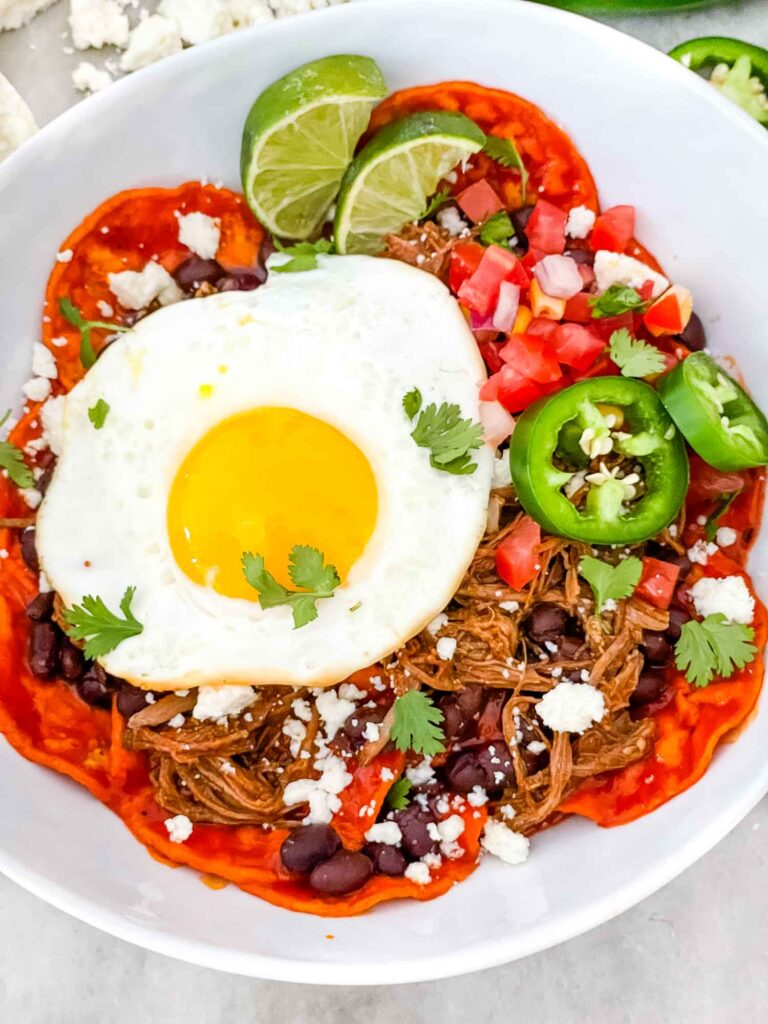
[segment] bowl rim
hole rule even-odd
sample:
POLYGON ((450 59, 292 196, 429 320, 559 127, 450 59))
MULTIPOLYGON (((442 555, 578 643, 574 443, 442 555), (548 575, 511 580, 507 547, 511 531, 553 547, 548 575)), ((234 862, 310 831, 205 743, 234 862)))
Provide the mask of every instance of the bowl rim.
MULTIPOLYGON (((348 965, 319 959, 300 961, 301 976, 297 978, 297 962, 260 953, 247 953, 215 944, 154 931, 91 899, 76 895, 64 885, 32 869, 0 848, 0 871, 17 884, 79 920, 143 948, 190 963, 230 973, 271 980, 324 985, 372 985, 410 983, 457 976, 500 965, 543 950, 581 934, 619 914, 660 889, 707 852, 746 816, 768 790, 768 760, 761 771, 751 775, 736 798, 721 808, 702 829, 634 879, 588 905, 534 925, 521 934, 492 939, 449 954, 442 953, 413 960, 390 961, 384 966, 373 960, 348 965)), ((189 71, 220 59, 231 48, 243 47, 303 32, 321 17, 342 27, 348 19, 366 18, 369 11, 406 16, 432 10, 436 16, 448 9, 466 12, 467 0, 364 0, 351 4, 343 4, 261 24, 181 52, 122 79, 51 121, 0 166, 0 188, 24 172, 25 165, 43 154, 49 140, 70 134, 103 108, 117 107, 125 96, 162 87, 163 81, 184 66, 189 71)), ((608 26, 567 11, 520 0, 473 0, 477 16, 514 15, 540 24, 543 32, 552 24, 567 25, 570 32, 623 52, 669 78, 675 87, 696 93, 768 154, 768 131, 700 78, 649 45, 608 26)))

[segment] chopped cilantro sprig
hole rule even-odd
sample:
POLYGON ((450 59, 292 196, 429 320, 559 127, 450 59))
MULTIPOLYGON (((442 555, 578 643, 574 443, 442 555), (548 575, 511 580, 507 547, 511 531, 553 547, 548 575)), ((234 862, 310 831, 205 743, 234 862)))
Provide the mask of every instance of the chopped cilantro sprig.
POLYGON ((430 450, 430 462, 433 468, 456 475, 467 475, 476 472, 477 465, 471 459, 470 452, 481 447, 483 440, 483 431, 481 425, 468 419, 462 419, 459 405, 444 402, 438 407, 434 402, 422 409, 422 394, 415 388, 403 397, 403 408, 411 422, 418 414, 418 419, 411 435, 417 445, 430 450))
POLYGON ((613 284, 601 294, 590 298, 587 302, 591 308, 593 318, 606 318, 616 316, 627 312, 644 311, 648 304, 642 297, 636 289, 622 284, 613 284))
POLYGON ((290 590, 281 584, 265 569, 264 558, 259 554, 245 552, 242 557, 243 572, 247 581, 258 593, 262 608, 289 606, 293 616, 294 628, 300 628, 317 618, 317 600, 333 597, 335 589, 340 585, 340 579, 334 566, 325 563, 323 554, 311 546, 295 545, 289 555, 288 573, 292 581, 300 590, 290 590))
POLYGON ((522 201, 525 202, 529 176, 520 154, 513 140, 487 135, 482 151, 497 163, 504 167, 518 170, 521 178, 521 193, 522 201))
MULTIPOLYGON (((8 440, 2 440, 0 444, 0 469, 6 471, 10 480, 20 488, 28 488, 34 486, 34 476, 30 468, 25 461, 23 453, 18 447, 8 440)), ((11 414, 9 409, 0 420, 0 428, 5 424, 11 414)))
POLYGON ((735 672, 754 660, 757 650, 753 643, 754 631, 750 626, 728 621, 722 612, 706 616, 702 621, 691 620, 682 626, 680 636, 675 646, 675 664, 685 675, 687 680, 698 688, 705 687, 716 677, 724 679, 730 678, 735 672))
POLYGON ((624 599, 630 596, 639 582, 642 570, 642 561, 634 556, 627 557, 614 566, 597 558, 590 556, 583 556, 579 564, 579 573, 588 583, 593 591, 595 599, 595 609, 598 614, 604 609, 607 602, 624 599))
POLYGON ((293 257, 283 264, 272 266, 272 270, 279 273, 286 273, 303 272, 317 268, 317 255, 330 253, 333 249, 333 244, 329 239, 321 238, 314 242, 300 242, 294 245, 284 246, 277 238, 273 238, 274 245, 278 252, 293 257))
POLYGON ((80 331, 81 338, 80 347, 80 361, 85 370, 90 369, 96 361, 97 357, 91 339, 91 333, 93 329, 104 329, 114 332, 127 332, 130 328, 113 323, 102 321, 85 319, 77 308, 67 296, 59 299, 59 308, 66 320, 80 331))
POLYGON ((97 658, 110 652, 126 639, 141 634, 144 626, 136 619, 131 610, 131 605, 135 592, 135 587, 126 587, 119 606, 122 618, 108 608, 101 597, 84 596, 80 605, 75 605, 64 612, 65 628, 68 636, 74 641, 85 641, 84 652, 87 659, 97 658))
POLYGON ((620 369, 623 377, 642 378, 658 374, 664 370, 665 362, 663 355, 656 347, 641 340, 633 338, 627 329, 622 328, 612 333, 609 342, 611 359, 620 369))
POLYGON ((397 749, 403 751, 410 750, 425 756, 431 756, 444 750, 444 735, 440 725, 444 716, 428 694, 420 690, 412 690, 396 699, 394 720, 391 731, 391 737, 397 749))

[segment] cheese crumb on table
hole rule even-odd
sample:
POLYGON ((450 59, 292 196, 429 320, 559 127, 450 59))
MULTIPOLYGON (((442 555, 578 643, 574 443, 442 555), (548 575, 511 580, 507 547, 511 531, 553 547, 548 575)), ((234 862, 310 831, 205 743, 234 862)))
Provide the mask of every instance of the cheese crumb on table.
POLYGON ((82 61, 72 72, 72 79, 74 87, 79 91, 94 93, 109 85, 112 81, 112 77, 107 70, 98 68, 90 62, 82 61))
POLYGON ((73 43, 76 49, 101 48, 108 45, 123 47, 127 44, 129 36, 129 22, 120 5, 114 0, 71 0, 71 12, 69 18, 73 43))
POLYGON ((0 161, 5 159, 38 130, 34 117, 30 109, 8 80, 0 73, 0 161))
POLYGON ((39 13, 51 6, 55 0, 0 0, 0 31, 14 30, 28 23, 39 13))
POLYGON ((54 380, 58 378, 58 370, 55 358, 48 348, 40 342, 33 342, 32 371, 35 376, 54 380))
POLYGON ((178 24, 173 20, 160 15, 152 15, 142 21, 131 31, 127 48, 120 59, 120 70, 129 72, 137 70, 165 57, 170 56, 182 49, 182 42, 178 24))
POLYGON ((157 8, 158 13, 177 22, 183 42, 195 44, 207 41, 232 31, 235 25, 226 0, 161 0, 157 8))

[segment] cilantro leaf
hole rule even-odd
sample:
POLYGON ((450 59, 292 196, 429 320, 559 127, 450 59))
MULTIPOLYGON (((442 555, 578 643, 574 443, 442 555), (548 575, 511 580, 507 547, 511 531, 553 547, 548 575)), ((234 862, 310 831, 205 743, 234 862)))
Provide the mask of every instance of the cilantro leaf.
POLYGON ((612 333, 609 342, 611 359, 620 369, 623 376, 628 377, 640 378, 659 373, 665 368, 665 361, 663 355, 656 347, 641 340, 633 338, 627 329, 623 328, 612 333))
POLYGON ((592 297, 587 301, 591 308, 593 318, 605 318, 615 316, 630 311, 642 311, 649 305, 641 296, 637 290, 626 285, 620 284, 613 284, 604 292, 600 295, 592 297))
MULTIPOLYGON (((28 488, 34 486, 34 477, 32 471, 26 463, 22 451, 10 441, 4 440, 0 442, 0 470, 5 470, 10 480, 20 488, 28 488)), ((0 420, 0 428, 4 425, 10 415, 10 408, 0 420)))
POLYGON ((272 238, 277 251, 292 257, 289 261, 281 265, 270 267, 274 272, 284 273, 303 272, 317 268, 317 254, 326 254, 332 251, 334 245, 329 239, 321 238, 314 243, 305 241, 285 247, 277 238, 272 238))
POLYGON ((523 203, 525 200, 529 176, 518 150, 513 140, 489 135, 486 139, 482 151, 493 160, 504 167, 518 170, 521 178, 521 190, 523 203))
POLYGON ((81 333, 80 356, 81 364, 86 370, 93 366, 97 358, 91 339, 91 331, 96 328, 120 333, 127 332, 130 328, 113 323, 95 320, 86 320, 68 297, 59 299, 59 307, 62 314, 68 322, 77 328, 81 333))
POLYGON ((386 796, 385 801, 388 806, 395 810, 404 809, 410 801, 409 794, 412 788, 411 783, 404 775, 392 784, 386 796))
POLYGON ((447 202, 453 197, 449 190, 440 189, 429 201, 424 211, 419 215, 418 220, 422 221, 430 217, 447 202))
POLYGON ((507 246, 511 239, 515 237, 516 232, 509 215, 504 211, 500 211, 487 219, 480 228, 479 237, 482 244, 488 246, 492 244, 507 246))
POLYGON ((754 660, 757 650, 753 643, 754 630, 746 625, 729 622, 722 613, 707 616, 702 622, 691 620, 683 625, 680 636, 675 646, 675 665, 685 673, 686 679, 696 687, 705 687, 717 676, 724 679, 730 678, 735 672, 754 660))
POLYGON ((594 593, 596 613, 600 613, 607 602, 623 599, 631 595, 640 579, 642 568, 642 560, 632 555, 614 566, 597 558, 584 555, 579 564, 579 573, 588 583, 594 593))
POLYGON ((443 720, 443 713, 434 703, 429 695, 419 690, 412 690, 396 699, 394 720, 391 731, 391 737, 397 749, 403 751, 411 750, 426 756, 437 754, 445 749, 443 741, 444 737, 440 724, 443 720))
POLYGON ((75 641, 85 640, 84 653, 87 659, 97 658, 110 652, 126 639, 141 634, 144 626, 135 618, 130 608, 135 592, 135 587, 127 587, 119 605, 123 618, 108 609, 101 597, 84 596, 81 605, 75 605, 64 612, 65 628, 68 636, 75 641))
POLYGON ((421 409, 423 400, 420 390, 415 387, 404 396, 402 402, 404 410, 409 419, 413 419, 421 409))
MULTIPOLYGON (((443 403, 438 408, 434 402, 422 410, 419 403, 419 417, 411 436, 418 446, 430 449, 430 462, 433 468, 457 475, 467 475, 476 471, 476 465, 469 456, 470 451, 481 447, 483 440, 483 431, 481 425, 461 418, 459 405, 443 403)), ((403 400, 404 409, 412 421, 415 414, 410 415, 410 409, 416 409, 415 393, 422 397, 415 388, 403 400)))
POLYGON ((334 597, 334 591, 340 584, 340 579, 334 566, 324 563, 324 556, 315 548, 303 545, 295 545, 290 552, 288 572, 293 583, 306 589, 293 591, 283 586, 265 568, 264 558, 260 555, 245 551, 242 557, 243 572, 248 583, 257 590, 262 608, 268 608, 288 605, 292 611, 294 628, 300 628, 317 618, 316 600, 334 597))
POLYGON ((100 430, 104 425, 107 415, 110 410, 109 404, 100 397, 97 402, 93 406, 88 409, 88 418, 96 430, 100 430))

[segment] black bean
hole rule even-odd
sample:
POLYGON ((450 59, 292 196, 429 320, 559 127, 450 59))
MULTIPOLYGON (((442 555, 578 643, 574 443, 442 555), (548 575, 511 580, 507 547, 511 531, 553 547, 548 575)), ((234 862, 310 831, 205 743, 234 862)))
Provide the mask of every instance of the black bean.
POLYGON ((535 642, 541 644, 554 641, 563 634, 568 623, 569 617, 566 611, 558 605, 547 602, 541 602, 534 605, 526 621, 525 628, 528 635, 535 642))
POLYGON ((664 634, 655 631, 644 630, 640 648, 647 662, 653 665, 667 665, 672 659, 674 651, 672 646, 664 634))
POLYGON ((301 826, 292 832, 284 841, 280 849, 280 855, 283 866, 290 871, 298 873, 309 873, 320 863, 326 861, 341 849, 341 841, 337 833, 330 825, 320 824, 301 826))
POLYGON ((266 278, 266 272, 259 268, 254 268, 251 270, 246 270, 229 272, 219 279, 217 286, 218 290, 223 292, 228 291, 247 291, 254 290, 262 284, 266 278))
POLYGON ((666 631, 666 635, 670 640, 675 641, 679 639, 682 627, 686 622, 690 620, 690 614, 685 610, 672 607, 669 613, 669 625, 666 631))
POLYGON ((30 570, 36 574, 40 572, 40 567, 35 542, 36 531, 34 527, 28 527, 23 532, 21 538, 21 549, 22 559, 30 570))
POLYGON ((106 672, 97 664, 93 664, 77 683, 77 691, 81 698, 88 704, 95 707, 109 708, 111 704, 111 693, 106 672))
POLYGON ((310 876, 310 885, 317 891, 325 895, 343 895, 361 888, 369 879, 373 871, 372 861, 364 853, 345 850, 339 850, 331 858, 316 865, 310 876))
POLYGON ((455 756, 448 761, 446 768, 446 774, 449 787, 453 792, 467 794, 476 786, 486 787, 488 781, 485 769, 479 762, 475 753, 468 751, 455 756))
POLYGON ((656 668, 645 668, 641 673, 635 689, 630 697, 630 704, 635 706, 653 703, 661 698, 668 685, 666 673, 662 669, 656 668))
POLYGON ((681 338, 686 347, 692 351, 698 351, 706 348, 706 334, 701 320, 697 314, 693 311, 688 323, 681 334, 681 338))
POLYGON ((85 669, 85 659, 81 650, 65 637, 62 640, 60 654, 60 668, 62 676, 69 681, 75 681, 81 677, 85 669))
POLYGON ((505 742, 498 742, 491 744, 477 752, 477 762, 484 770, 486 774, 486 781, 483 786, 489 790, 501 789, 514 780, 515 776, 512 760, 505 742))
POLYGON ((377 707, 375 708, 364 708, 354 712, 346 721, 344 727, 345 734, 352 740, 363 740, 365 731, 369 723, 379 724, 382 720, 385 713, 383 709, 377 707))
POLYGON ((510 213, 510 218, 514 227, 519 242, 525 241, 525 234, 528 222, 534 210, 534 205, 525 205, 510 213))
POLYGON ((148 691, 142 689, 134 686, 124 681, 120 686, 117 696, 117 708, 120 714, 125 718, 129 718, 134 714, 146 708, 148 705, 147 699, 148 691))
POLYGON ((573 659, 585 643, 583 640, 573 636, 565 636, 556 640, 558 648, 558 657, 565 659, 573 659))
POLYGON ((38 677, 47 678, 54 674, 58 668, 59 658, 59 635, 55 626, 49 622, 34 622, 31 629, 29 649, 29 664, 32 671, 38 677))
POLYGON ((592 267, 594 263, 594 254, 592 251, 584 249, 575 249, 564 253, 575 261, 578 264, 592 267))
POLYGON ((432 815, 415 804, 411 804, 410 806, 395 813, 394 819, 402 831, 402 849, 409 856, 415 859, 419 859, 428 853, 436 852, 439 842, 430 836, 428 826, 435 823, 432 815))
POLYGON ((47 467, 36 482, 35 487, 41 494, 45 495, 52 479, 55 468, 55 463, 47 467))
POLYGON ((372 861, 375 872, 395 877, 403 875, 407 864, 406 860, 402 853, 397 847, 383 843, 370 843, 365 848, 365 853, 372 861))
POLYGON ((443 721, 442 725, 445 741, 449 745, 464 736, 469 726, 470 722, 463 713, 454 695, 451 694, 441 700, 440 705, 443 715, 443 721))
POLYGON ((219 263, 214 259, 204 259, 193 255, 178 266, 173 275, 178 285, 186 292, 193 292, 201 285, 205 283, 213 284, 220 279, 225 272, 219 263))
POLYGON ((55 595, 52 591, 39 593, 29 604, 26 609, 26 613, 29 618, 34 621, 41 621, 49 619, 53 611, 55 595))

